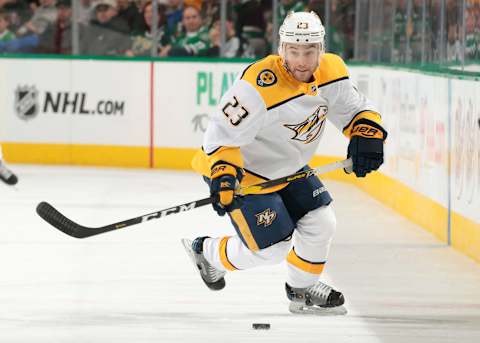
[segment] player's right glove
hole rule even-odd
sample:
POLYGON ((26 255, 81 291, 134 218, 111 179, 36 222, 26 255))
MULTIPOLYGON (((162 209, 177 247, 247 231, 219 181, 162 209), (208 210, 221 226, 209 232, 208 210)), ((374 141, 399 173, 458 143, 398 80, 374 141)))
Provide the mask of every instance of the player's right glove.
POLYGON ((353 126, 350 142, 348 146, 348 152, 347 157, 351 157, 353 165, 352 166, 353 171, 357 177, 364 177, 370 172, 378 169, 383 164, 384 158, 383 148, 384 142, 387 136, 387 132, 378 124, 367 119, 361 119, 353 126))
POLYGON ((219 161, 213 165, 211 169, 210 186, 210 194, 213 199, 213 203, 212 204, 214 209, 220 216, 224 216, 226 212, 230 212, 242 206, 242 201, 241 196, 235 195, 235 191, 237 184, 239 184, 243 176, 243 169, 223 161, 219 161))

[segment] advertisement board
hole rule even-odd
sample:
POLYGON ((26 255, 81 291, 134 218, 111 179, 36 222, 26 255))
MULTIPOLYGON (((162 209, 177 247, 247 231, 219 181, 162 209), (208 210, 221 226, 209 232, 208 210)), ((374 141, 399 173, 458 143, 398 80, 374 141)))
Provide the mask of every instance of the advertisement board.
POLYGON ((148 84, 148 65, 141 63, 124 63, 108 61, 32 60, 3 60, 0 65, 2 77, 0 99, 2 140, 9 142, 32 143, 76 144, 139 146, 148 146, 149 138, 149 104, 147 88, 148 84))
POLYGON ((385 147, 385 163, 381 170, 385 174, 397 180, 446 207, 448 203, 448 82, 446 78, 386 69, 361 67, 353 69, 353 77, 356 81, 360 90, 366 94, 377 105, 388 133, 388 137, 385 147))
POLYGON ((450 98, 452 112, 451 123, 452 148, 451 161, 452 165, 451 174, 452 209, 457 212, 475 221, 480 224, 480 89, 478 82, 470 81, 451 80, 451 100, 450 98))
POLYGON ((215 110, 220 99, 233 83, 239 74, 248 64, 242 63, 196 63, 174 62, 160 62, 155 64, 155 147, 170 147, 197 148, 201 146, 203 135, 208 124, 209 116, 215 110))

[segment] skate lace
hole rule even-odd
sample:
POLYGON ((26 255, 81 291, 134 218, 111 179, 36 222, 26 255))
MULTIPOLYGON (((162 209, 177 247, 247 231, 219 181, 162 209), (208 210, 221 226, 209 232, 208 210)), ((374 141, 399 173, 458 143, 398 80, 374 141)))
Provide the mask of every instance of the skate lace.
POLYGON ((321 282, 318 282, 318 283, 308 288, 307 291, 311 294, 315 296, 323 299, 326 301, 331 292, 333 288, 321 282))
POLYGON ((219 270, 214 267, 208 263, 206 263, 206 272, 209 279, 210 280, 213 282, 215 282, 222 278, 225 274, 225 272, 219 270))

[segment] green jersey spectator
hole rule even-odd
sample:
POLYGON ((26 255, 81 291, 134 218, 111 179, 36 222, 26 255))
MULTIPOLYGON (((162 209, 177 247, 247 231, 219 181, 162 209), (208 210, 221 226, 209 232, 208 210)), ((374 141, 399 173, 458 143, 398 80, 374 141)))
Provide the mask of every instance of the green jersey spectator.
POLYGON ((7 42, 12 40, 15 39, 15 35, 8 29, 9 27, 9 23, 8 14, 4 12, 0 12, 0 42, 7 42))
POLYGON ((477 26, 476 22, 477 18, 476 18, 473 5, 467 9, 466 18, 466 24, 465 47, 465 52, 466 56, 465 57, 467 61, 476 60, 480 59, 480 30, 477 26))
POLYGON ((201 56, 205 55, 210 45, 208 30, 202 24, 202 19, 200 11, 196 7, 190 6, 192 7, 185 7, 182 20, 183 28, 181 32, 176 36, 172 37, 172 44, 167 46, 161 50, 160 56, 201 56))

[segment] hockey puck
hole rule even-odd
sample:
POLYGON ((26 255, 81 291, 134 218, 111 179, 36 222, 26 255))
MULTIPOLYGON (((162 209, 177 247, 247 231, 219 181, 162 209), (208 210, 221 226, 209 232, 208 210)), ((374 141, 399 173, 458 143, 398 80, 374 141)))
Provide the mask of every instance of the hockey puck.
POLYGON ((252 326, 253 329, 258 330, 269 330, 270 328, 270 324, 268 323, 253 323, 252 326))

